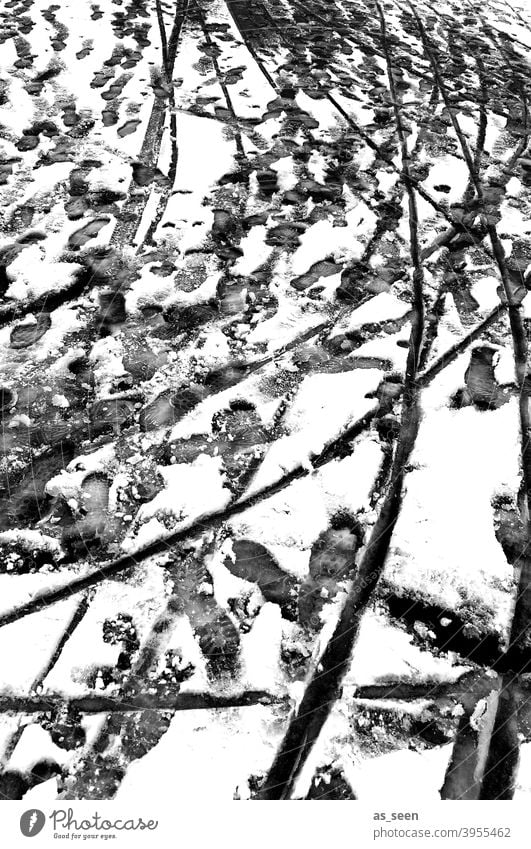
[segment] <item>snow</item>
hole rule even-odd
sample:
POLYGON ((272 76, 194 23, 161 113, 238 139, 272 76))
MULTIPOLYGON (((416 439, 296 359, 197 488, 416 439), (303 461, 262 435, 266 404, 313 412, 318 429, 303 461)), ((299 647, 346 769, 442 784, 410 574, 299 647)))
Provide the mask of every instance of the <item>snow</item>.
POLYGON ((347 321, 337 326, 331 334, 329 338, 333 338, 344 333, 350 332, 367 324, 385 321, 392 321, 401 319, 410 311, 411 307, 410 302, 399 300, 393 293, 382 292, 367 301, 352 311, 347 321))
POLYGON ((182 253, 200 244, 212 227, 213 213, 203 202, 216 181, 233 167, 235 148, 233 142, 227 138, 223 125, 210 119, 179 112, 177 116, 177 128, 179 151, 176 177, 170 197, 156 233, 158 239, 170 231, 182 253))
MULTIPOLYGON (((382 459, 381 448, 368 436, 356 443, 351 457, 330 462, 311 476, 293 483, 282 492, 251 508, 230 523, 235 535, 241 538, 248 538, 265 545, 286 572, 302 580, 307 575, 310 550, 319 535, 329 527, 330 520, 339 512, 346 510, 354 515, 365 508, 374 480, 378 473, 382 459)), ((254 484, 251 491, 256 491, 254 484)))
POLYGON ((341 510, 347 510, 355 513, 366 505, 371 489, 378 474, 383 458, 383 454, 380 444, 373 436, 369 435, 356 441, 351 455, 341 460, 334 460, 320 468, 316 477, 320 484, 330 517, 341 510))
POLYGON ((419 752, 404 749, 357 761, 348 772, 348 777, 359 801, 392 803, 399 805, 405 803, 426 804, 440 801, 439 790, 443 783, 452 747, 447 745, 419 752))
POLYGON ((110 336, 99 339, 95 341, 92 347, 89 358, 94 364, 94 377, 98 392, 100 398, 112 393, 113 382, 114 378, 119 377, 125 374, 123 362, 123 347, 120 339, 114 336, 110 336))
POLYGON ((407 357, 407 343, 409 339, 409 328, 405 326, 396 333, 387 335, 383 337, 370 340, 357 347, 348 357, 358 359, 362 358, 374 358, 389 361, 393 370, 404 371, 407 357))
POLYGON ((322 313, 303 309, 299 298, 284 296, 279 292, 279 305, 277 311, 272 317, 258 323, 247 336, 247 344, 254 345, 267 342, 267 351, 272 353, 312 328, 322 324, 322 313))
POLYGON ((497 290, 500 285, 500 280, 494 276, 490 276, 478 279, 474 282, 470 290, 472 295, 477 302, 479 307, 482 312, 487 312, 495 308, 498 304, 500 299, 497 290))
MULTIPOLYGON (((46 194, 53 190, 59 184, 67 180, 74 166, 73 163, 65 162, 67 163, 53 163, 49 165, 43 166, 33 171, 31 175, 31 180, 24 194, 18 200, 19 204, 24 204, 33 199, 41 193, 46 194)), ((9 270, 13 271, 13 265, 12 263, 9 270)), ((27 255, 28 248, 23 252, 27 255)))
POLYGON ((374 109, 370 106, 368 102, 364 102, 360 90, 355 90, 352 92, 353 98, 346 97, 336 90, 331 90, 333 97, 347 114, 355 120, 358 126, 364 128, 368 125, 373 123, 375 115, 374 109))
POLYGON ((26 529, 14 529, 12 530, 0 532, 0 544, 6 544, 15 543, 19 544, 25 549, 31 550, 31 549, 47 551, 55 554, 59 554, 61 549, 59 542, 53 537, 45 535, 40 530, 26 529))
POLYGON ((514 201, 508 200, 504 200, 500 207, 501 220, 498 229, 500 235, 521 236, 527 236, 531 231, 531 225, 527 214, 524 215, 521 210, 514 206, 514 201))
POLYGON ((19 136, 26 127, 31 124, 31 120, 33 116, 33 100, 25 90, 23 84, 23 80, 13 75, 9 81, 9 97, 4 105, 0 106, 0 122, 8 131, 19 136), (12 103, 17 103, 17 109, 12 109, 12 103))
POLYGON ((359 635, 353 654, 350 668, 344 680, 345 687, 384 683, 390 680, 402 683, 424 683, 437 684, 456 681, 468 668, 463 665, 455 665, 445 657, 439 658, 413 644, 413 636, 395 626, 390 625, 384 616, 369 611, 362 620, 359 635))
MULTIPOLYGON (((69 33, 65 49, 58 55, 65 69, 77 68, 79 72, 75 76, 75 100, 78 111, 84 109, 98 118, 105 104, 101 97, 101 90, 90 86, 95 72, 100 71, 107 59, 111 56, 115 43, 110 10, 104 10, 104 15, 97 23, 97 37, 92 40, 92 50, 80 61, 76 55, 83 47, 88 34, 94 31, 94 24, 91 18, 92 8, 89 3, 81 8, 75 0, 66 0, 55 13, 58 21, 66 25, 69 33)), ((99 124, 97 132, 103 144, 128 156, 136 156, 142 143, 153 101, 153 94, 149 86, 149 65, 156 61, 161 62, 161 50, 158 38, 151 38, 149 44, 142 51, 142 59, 131 71, 126 72, 130 77, 120 96, 120 112, 117 124, 109 127, 99 124), (140 107, 134 116, 141 121, 135 133, 121 138, 116 131, 123 123, 131 105, 140 107)), ((149 7, 150 24, 157 30, 155 10, 149 7)), ((136 48, 136 42, 129 36, 124 46, 136 48)), ((73 81, 67 74, 66 79, 70 87, 73 81)), ((124 72, 119 68, 116 78, 124 72)))
POLYGON ((50 478, 45 487, 47 494, 53 497, 62 497, 66 502, 70 499, 78 500, 81 495, 81 485, 89 473, 99 472, 111 474, 114 470, 115 464, 115 453, 113 444, 107 444, 90 454, 78 456, 71 461, 65 470, 61 470, 60 473, 50 478))
POLYGON ((24 773, 31 770, 35 764, 42 760, 49 760, 60 765, 69 759, 69 753, 54 744, 48 731, 44 730, 40 725, 31 723, 25 727, 8 763, 8 768, 24 773))
POLYGON ((247 236, 240 241, 239 247, 243 252, 243 256, 239 257, 231 270, 234 276, 248 276, 260 266, 267 261, 273 250, 273 248, 265 243, 265 239, 267 235, 267 228, 264 224, 252 228, 247 236))
POLYGON ((238 786, 246 788, 249 775, 266 771, 271 763, 280 735, 280 726, 274 722, 278 711, 270 707, 257 706, 216 711, 186 711, 176 714, 165 736, 147 755, 131 764, 115 798, 117 803, 125 802, 129 805, 145 800, 146 787, 150 787, 150 794, 162 805, 173 805, 176 797, 185 802, 196 801, 199 793, 203 803, 231 801, 238 786), (167 775, 173 776, 169 783, 167 775))
POLYGON ((271 497, 267 501, 247 509, 244 514, 231 520, 230 525, 235 536, 265 544, 278 561, 281 568, 288 573, 302 578, 307 574, 310 548, 321 533, 328 527, 329 521, 326 505, 318 484, 315 480, 307 478, 293 483, 282 492, 271 497))
POLYGON ((434 165, 431 166, 428 177, 423 182, 423 187, 433 195, 440 197, 436 191, 435 187, 439 185, 446 185, 450 187, 450 192, 442 196, 451 204, 460 201, 468 180, 468 169, 464 160, 455 156, 446 155, 439 158, 434 165))
POLYGON ((323 97, 319 99, 311 98, 303 91, 298 91, 295 98, 296 104, 305 112, 309 114, 318 121, 319 125, 318 130, 314 131, 317 137, 325 137, 326 133, 337 126, 339 120, 343 122, 344 120, 338 116, 337 110, 330 101, 323 97))
POLYGON ((82 324, 78 310, 66 306, 62 306, 55 309, 51 316, 51 326, 38 343, 38 350, 35 351, 35 358, 39 363, 56 355, 59 351, 64 343, 65 336, 81 328, 82 324))
POLYGON ((531 318, 531 293, 527 293, 522 302, 524 316, 527 320, 531 318))
POLYGON ((280 681, 279 666, 282 636, 282 618, 279 606, 271 603, 266 603, 262 607, 249 632, 242 637, 242 652, 243 678, 248 689, 263 690, 275 693, 279 688, 280 681))
POLYGON ((514 800, 518 802, 527 802, 531 788, 531 743, 528 742, 520 746, 519 766, 516 779, 516 786, 514 796, 514 800))
MULTIPOLYGON (((261 50, 279 90, 273 88, 242 39, 227 4, 216 0, 200 7, 209 37, 200 30, 197 14, 186 15, 174 71, 177 166, 174 184, 140 190, 133 185, 131 164, 139 159, 156 99, 150 76, 161 71, 162 53, 154 3, 130 7, 147 29, 147 43, 139 47, 133 30, 117 36, 120 3, 103 6, 101 20, 93 21, 94 6, 67 0, 51 10, 68 30, 64 49, 54 49, 55 28, 43 16, 49 0, 36 0, 24 13, 34 25, 19 38, 29 46, 32 67, 23 67, 11 38, 2 45, 0 64, 8 98, 0 107, 3 157, 14 164, 1 189, 4 231, 0 243, 8 258, 6 300, 14 305, 68 288, 84 262, 84 251, 69 252, 68 238, 98 214, 93 208, 75 222, 65 214, 71 171, 81 167, 89 192, 137 192, 142 219, 131 245, 118 244, 116 224, 122 222, 123 200, 102 213, 110 219, 86 248, 115 248, 131 265, 125 290, 128 321, 109 336, 98 335, 96 290, 52 311, 52 327, 27 351, 10 348, 11 324, 0 331, 4 386, 33 408, 12 405, 2 424, 4 465, 15 480, 27 459, 24 430, 54 421, 86 425, 86 404, 68 364, 86 355, 96 376, 89 402, 109 396, 140 345, 147 346, 158 371, 133 389, 138 406, 237 357, 259 366, 245 381, 208 397, 173 427, 140 434, 136 429, 83 441, 68 467, 42 482, 51 508, 36 526, 0 532, 0 543, 53 555, 37 573, 14 575, 9 562, 0 579, 4 610, 98 568, 92 555, 68 563, 62 551, 63 501, 76 510, 87 474, 103 472, 110 480, 107 557, 132 553, 227 506, 231 500, 221 457, 203 454, 189 464, 159 465, 167 442, 200 433, 212 440, 212 415, 235 399, 251 401, 276 436, 243 497, 256 494, 299 467, 305 476, 222 524, 205 564, 213 581, 213 600, 237 623, 230 601, 244 596, 249 619, 240 627, 242 667, 232 682, 213 680, 186 612, 178 616, 166 642, 196 668, 182 691, 224 693, 248 686, 301 697, 305 681, 291 679, 284 664, 290 640, 316 661, 336 623, 349 582, 322 611, 322 630, 312 641, 251 583, 233 576, 223 564, 234 540, 243 537, 264 545, 289 577, 306 578, 313 544, 341 511, 357 517, 368 536, 378 513, 387 448, 373 423, 337 457, 315 470, 314 457, 376 407, 375 393, 387 370, 404 372, 410 331, 407 280, 354 306, 335 301, 342 270, 363 258, 375 274, 389 266, 410 270, 407 198, 399 181, 400 155, 387 165, 352 129, 355 123, 377 144, 388 144, 395 134, 394 119, 376 112, 376 90, 387 85, 385 60, 343 36, 347 58, 335 50, 325 87, 352 121, 351 125, 326 95, 313 51, 302 48, 308 66, 301 73, 297 53, 271 43, 261 50), (264 275, 278 308, 246 319, 214 319, 189 334, 170 339, 169 326, 141 314, 143 306, 195 306, 216 299, 220 282, 253 276, 261 285, 264 275), (324 324, 309 344, 329 352, 328 340, 363 329, 365 341, 339 362, 350 371, 303 374, 296 355, 281 349, 324 324), (266 211, 268 220, 234 237, 243 255, 225 260, 212 233, 215 209, 225 209, 236 218, 266 211), (323 185, 339 164, 346 176, 342 197, 333 202, 283 203, 283 195, 308 175, 323 185), (294 84, 296 107, 319 122, 317 129, 290 130, 290 110, 265 118, 283 86, 294 84), (44 115, 59 126, 59 139, 40 138, 38 149, 18 152, 20 135, 44 115), (150 500, 125 516, 121 499, 145 475, 163 482, 150 500), (290 283, 322 259, 336 259, 338 271, 299 293, 290 283), (265 242, 276 221, 303 225, 298 245, 274 248, 265 242), (403 206, 399 225, 375 239, 380 203, 391 200, 403 206), (116 101, 117 123, 104 127, 102 92, 123 75, 127 82, 116 101), (61 112, 68 102, 95 124, 79 134, 62 123, 61 112), (124 69, 108 62, 118 43, 139 52, 136 66, 124 69), (23 87, 52 65, 61 71, 34 97, 23 87), (266 199, 256 178, 263 167, 278 174, 278 191, 266 199), (72 161, 46 164, 57 141, 67 141, 72 161), (103 67, 115 75, 102 89, 90 85, 103 67), (249 165, 249 183, 220 179, 249 165), (160 211, 153 243, 135 253, 160 211), (132 119, 139 122, 135 132, 121 136, 117 130, 132 119), (384 322, 398 322, 399 331, 388 334, 384 322), (167 277, 156 274, 160 261, 170 268, 167 277)), ((421 391, 422 416, 417 442, 405 471, 404 498, 379 589, 433 602, 461 614, 474 635, 476 626, 505 637, 512 615, 516 576, 496 538, 493 499, 501 494, 515 504, 521 487, 519 422, 511 341, 504 315, 421 391), (488 343, 494 351, 495 379, 506 389, 499 409, 453 408, 454 393, 463 388, 472 349, 488 343)), ((342 693, 298 782, 296 795, 304 797, 317 765, 339 764, 360 801, 436 801, 450 755, 450 745, 413 752, 400 737, 368 748, 356 734, 357 688, 370 684, 451 683, 469 668, 456 655, 431 652, 409 630, 386 617, 384 600, 372 602, 362 620, 342 693)), ((104 690, 99 668, 115 669, 122 646, 104 641, 105 621, 130 613, 144 648, 171 593, 163 554, 89 590, 89 607, 41 686, 50 659, 83 596, 78 594, 0 629, 0 688, 22 696, 37 690, 69 697, 104 690)), ((249 797, 249 776, 267 772, 286 724, 289 707, 261 707, 176 713, 166 734, 147 755, 129 764, 117 801, 144 801, 147 789, 163 803, 201 798, 202 804, 249 797)), ((429 88, 402 68, 408 148, 428 174, 421 185, 444 205, 461 202, 469 174, 451 130, 429 130, 429 88)), ((443 310, 427 367, 499 304, 499 278, 479 248, 465 256, 472 304, 443 290, 443 310)), ((0 742, 4 749, 20 722, 27 724, 6 766, 25 772, 44 757, 72 770, 72 753, 55 746, 40 720, 0 717, 0 742)), ((521 262, 531 227, 524 173, 519 167, 508 181, 498 226, 505 253, 521 262)), ((520 138, 514 102, 507 117, 488 111, 483 172, 485 181, 500 177, 520 138)), ((531 34, 509 9, 485 6, 489 23, 531 45, 531 34)), ((432 254, 425 270, 428 312, 444 280, 448 254, 444 248, 432 254)), ((419 196, 420 241, 426 247, 448 224, 419 196)), ((26 805, 45 806, 57 798, 59 784, 54 777, 25 794, 26 805)), ((404 32, 400 9, 386 10, 390 27, 415 58, 420 46, 415 34, 404 32)), ((173 152, 168 109, 156 165, 168 175, 173 152)), ((477 139, 477 104, 469 100, 458 118, 472 147, 477 139)), ((522 744, 516 799, 530 792, 529 742, 522 744)), ((422 717, 427 701, 391 703, 398 716, 422 717)), ((81 719, 91 747, 107 715, 86 716, 81 719)), ((478 82, 473 53, 463 58, 474 84, 478 82)), ((37 323, 38 309, 14 322, 37 323)), ((523 300, 523 317, 531 319, 531 297, 523 300)), ((528 62, 525 46, 515 43, 514 50, 528 62)), ((163 8, 169 32, 174 10, 163 8)), ((444 16, 433 34, 444 37, 444 16)), ((120 753, 118 734, 109 751, 120 753)))
MULTIPOLYGON (((2 691, 20 694, 27 694, 35 681, 45 669, 55 646, 59 641, 65 627, 70 620, 78 600, 74 597, 61 602, 44 611, 33 614, 27 618, 2 627, 0 631, 0 684, 2 691)), ((0 582, 5 608, 9 606, 12 590, 16 588, 19 599, 21 594, 21 583, 34 590, 47 583, 45 575, 35 576, 17 576, 1 575, 0 582)))
POLYGON ((208 678, 205 659, 201 651, 193 629, 187 615, 177 617, 166 644, 166 650, 176 650, 182 658, 184 663, 190 663, 194 668, 194 673, 180 685, 180 692, 205 692, 210 690, 210 684, 208 678))
POLYGON ((362 200, 355 207, 346 213, 345 218, 347 222, 347 227, 335 227, 331 217, 317 222, 309 227, 300 237, 300 245, 294 254, 292 260, 292 269, 295 276, 305 273, 313 263, 330 256, 337 260, 356 260, 360 258, 366 243, 373 234, 376 224, 376 216, 362 200))
POLYGON ((513 176, 508 180, 506 188, 506 195, 510 197, 517 197, 521 194, 523 190, 523 186, 521 180, 513 176))
POLYGON ((158 470, 164 481, 165 486, 152 500, 142 505, 139 510, 130 534, 122 544, 123 551, 132 552, 138 547, 138 530, 144 531, 143 542, 146 543, 144 523, 157 518, 158 522, 154 527, 156 533, 167 520, 173 527, 175 522, 194 519, 201 515, 225 506, 229 502, 230 493, 224 486, 222 475, 222 459, 202 454, 191 464, 175 464, 168 467, 159 467, 158 470))
MULTIPOLYGON (((516 493, 519 486, 518 454, 515 448, 519 441, 517 404, 512 400, 497 410, 484 412, 471 407, 449 411, 436 396, 438 386, 434 386, 423 395, 424 409, 430 412, 423 417, 412 459, 414 469, 407 474, 405 499, 396 527, 383 579, 398 593, 418 596, 450 609, 459 610, 462 604, 486 606, 491 627, 504 631, 512 603, 513 573, 494 534, 492 499, 496 493, 516 493), (466 480, 466 487, 458 483, 466 480)), ((463 374, 462 358, 446 370, 446 379, 450 382, 451 372, 463 374)))
POLYGON ((201 455, 195 462, 189 465, 179 463, 169 467, 159 467, 158 470, 163 478, 165 487, 153 500, 142 506, 139 512, 139 520, 150 518, 157 513, 164 514, 169 512, 179 517, 184 510, 189 514, 193 514, 205 506, 204 501, 204 493, 209 492, 211 499, 216 505, 224 500, 227 495, 221 480, 221 459, 201 455))
POLYGON ((265 78, 261 70, 244 44, 226 5, 219 0, 215 0, 204 9, 206 25, 214 21, 218 24, 223 24, 227 34, 222 40, 213 31, 211 35, 212 41, 222 49, 218 59, 218 64, 222 73, 236 67, 242 68, 241 80, 228 85, 230 99, 236 114, 243 118, 255 118, 262 115, 266 110, 267 105, 276 95, 276 91, 265 78))
POLYGON ((484 149, 490 154, 492 154, 494 147, 506 125, 507 119, 504 117, 497 115, 490 114, 488 117, 484 145, 484 149))
MULTIPOLYGON (((437 658, 413 645, 411 635, 391 624, 380 614, 368 611, 362 619, 359 636, 348 672, 343 682, 343 698, 335 704, 296 782, 293 798, 305 798, 316 770, 319 766, 335 762, 341 767, 357 798, 361 801, 388 799, 392 802, 422 799, 426 801, 440 801, 439 790, 442 785, 452 749, 451 745, 416 751, 398 745, 395 750, 374 755, 363 749, 361 742, 355 733, 357 706, 367 706, 367 701, 356 701, 356 687, 370 684, 420 682, 436 685, 444 682, 453 683, 466 671, 466 667, 454 665, 451 658, 437 658)), ((428 702, 401 703, 390 699, 385 704, 399 713, 412 716, 421 715, 428 702)), ((326 636, 330 636, 335 621, 330 617, 325 628, 326 636)), ((369 704, 376 709, 381 703, 372 699, 369 704)), ((320 642, 324 643, 325 634, 321 634, 320 642)))
MULTIPOLYGON (((378 181, 378 189, 385 194, 389 193, 390 190, 394 188, 398 180, 398 173, 391 171, 378 170, 376 173, 376 177, 378 181)), ((423 200, 420 197, 419 200, 423 200)))
POLYGON ((25 794, 23 798, 25 803, 30 807, 34 806, 40 808, 53 805, 51 804, 56 801, 58 797, 58 779, 54 776, 46 781, 38 783, 25 794))
POLYGON ((375 406, 374 400, 366 397, 368 392, 375 392, 383 373, 376 369, 364 369, 336 374, 317 374, 305 378, 285 418, 286 436, 280 437, 269 450, 253 482, 250 492, 254 492, 276 480, 299 464, 311 468, 311 457, 321 452, 326 445, 375 406))
POLYGON ((158 613, 163 609, 165 602, 163 571, 155 565, 138 566, 129 585, 108 581, 101 583, 96 590, 86 614, 65 646, 57 663, 43 683, 44 692, 60 692, 74 696, 94 691, 88 679, 100 667, 114 669, 122 648, 121 644, 112 644, 103 640, 103 624, 106 619, 113 619, 119 614, 131 615, 140 640, 145 640, 158 613))

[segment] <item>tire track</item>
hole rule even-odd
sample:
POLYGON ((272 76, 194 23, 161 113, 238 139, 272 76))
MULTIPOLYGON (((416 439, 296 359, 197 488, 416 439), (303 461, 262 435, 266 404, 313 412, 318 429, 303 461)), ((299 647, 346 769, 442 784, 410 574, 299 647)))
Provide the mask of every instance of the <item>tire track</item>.
POLYGON ((307 758, 322 729, 339 694, 341 682, 347 670, 359 630, 361 619, 369 604, 382 573, 392 534, 400 509, 407 462, 415 443, 420 419, 419 392, 417 368, 423 340, 424 313, 423 280, 418 241, 416 199, 410 181, 408 152, 402 121, 401 108, 395 91, 392 58, 389 47, 383 11, 377 3, 381 26, 382 42, 386 59, 389 82, 393 96, 397 131, 401 145, 403 177, 408 193, 411 261, 413 266, 412 285, 412 300, 413 316, 409 344, 400 428, 389 484, 378 516, 332 636, 326 645, 295 714, 290 723, 267 777, 255 797, 260 800, 288 799, 307 758))
MULTIPOLYGON (((513 720, 514 716, 512 683, 514 674, 504 676, 489 706, 489 712, 492 718, 485 741, 477 743, 483 753, 482 777, 477 788, 478 798, 512 798, 518 757, 518 741, 513 720)), ((486 226, 507 301, 513 346, 516 378, 519 391, 519 405, 521 436, 521 449, 523 480, 528 507, 528 516, 531 505, 531 457, 529 407, 529 394, 526 388, 527 366, 527 336, 523 323, 520 304, 514 299, 503 247, 494 224, 487 218, 486 226)), ((519 646, 524 642, 524 664, 521 659, 515 670, 517 675, 525 672, 531 663, 527 643, 531 626, 531 565, 526 557, 521 570, 509 640, 507 661, 512 667, 519 654, 519 646)), ((449 98, 436 55, 418 13, 411 7, 438 85, 451 118, 452 124, 462 150, 478 200, 480 209, 484 209, 483 187, 472 156, 449 98)), ((467 754, 464 760, 456 754, 459 769, 453 763, 451 769, 454 782, 458 780, 460 770, 472 755, 467 754)), ((457 742, 457 748, 462 745, 467 733, 467 724, 457 742)), ((527 537, 529 528, 527 519, 527 537)))

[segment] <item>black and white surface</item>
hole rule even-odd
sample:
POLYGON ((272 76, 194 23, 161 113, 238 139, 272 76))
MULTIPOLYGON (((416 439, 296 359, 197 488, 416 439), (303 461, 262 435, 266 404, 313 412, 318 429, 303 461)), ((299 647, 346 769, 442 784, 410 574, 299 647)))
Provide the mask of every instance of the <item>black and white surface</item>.
POLYGON ((368 0, 99 0, 6 0, 0 13, 0 419, 0 796, 40 806, 56 799, 358 799, 362 800, 525 799, 531 791, 531 648, 528 536, 530 471, 528 333, 531 316, 531 9, 503 2, 368 0))

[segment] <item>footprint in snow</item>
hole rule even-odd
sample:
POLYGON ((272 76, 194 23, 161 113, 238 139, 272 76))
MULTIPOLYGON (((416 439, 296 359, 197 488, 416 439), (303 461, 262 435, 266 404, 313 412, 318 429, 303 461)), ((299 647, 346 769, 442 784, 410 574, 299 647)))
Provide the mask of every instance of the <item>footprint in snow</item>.
POLYGON ((77 230, 69 236, 68 242, 70 249, 78 249, 82 247, 91 239, 97 236, 101 229, 112 220, 106 216, 93 219, 81 228, 77 230))
POLYGON ((260 544, 243 538, 232 543, 234 558, 227 556, 224 562, 225 567, 235 576, 250 582, 257 584, 264 597, 268 601, 279 605, 286 618, 293 619, 295 615, 296 597, 298 584, 295 578, 283 571, 266 548, 260 544))
POLYGON ((117 129, 117 133, 119 137, 124 137, 131 134, 135 132, 138 126, 142 122, 138 119, 131 119, 117 129))
POLYGON ((10 337, 10 347, 16 349, 20 349, 29 347, 41 339, 51 326, 51 318, 49 313, 41 313, 38 317, 33 320, 16 326, 12 329, 10 337))

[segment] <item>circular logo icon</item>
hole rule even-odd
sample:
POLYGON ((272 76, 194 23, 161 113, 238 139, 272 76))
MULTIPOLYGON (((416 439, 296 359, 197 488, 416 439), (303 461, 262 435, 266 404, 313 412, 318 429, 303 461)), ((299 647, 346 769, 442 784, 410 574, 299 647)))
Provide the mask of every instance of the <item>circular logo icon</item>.
POLYGON ((30 809, 22 814, 20 821, 20 828, 23 835, 27 837, 32 837, 38 835, 44 826, 46 819, 45 815, 40 809, 30 809))

